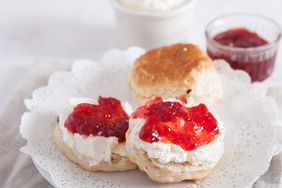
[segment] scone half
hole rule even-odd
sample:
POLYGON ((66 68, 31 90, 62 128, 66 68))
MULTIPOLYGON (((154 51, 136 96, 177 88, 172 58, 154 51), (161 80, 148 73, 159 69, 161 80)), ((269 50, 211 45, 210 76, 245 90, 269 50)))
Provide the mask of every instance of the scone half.
MULTIPOLYGON (((59 127, 56 127, 54 131, 54 135, 55 141, 61 152, 69 159, 77 164, 82 168, 88 171, 93 171, 91 172, 100 171, 110 172, 113 171, 124 171, 134 169, 136 168, 136 165, 130 161, 129 160, 127 156, 122 156, 118 154, 112 152, 110 160, 105 160, 98 163, 94 165, 91 165, 91 158, 77 153, 78 152, 72 149, 74 148, 70 148, 63 140, 63 136, 61 131, 59 127)), ((119 146, 121 147, 125 147, 123 143, 123 146, 119 146)))
POLYGON ((92 172, 99 171, 123 171, 135 169, 136 165, 129 160, 125 151, 125 133, 128 127, 128 119, 131 110, 129 104, 121 104, 118 100, 111 98, 103 98, 99 97, 99 104, 95 104, 96 102, 90 99, 78 98, 80 99, 69 99, 70 103, 65 111, 61 112, 59 116, 59 126, 54 131, 54 137, 57 145, 61 152, 69 159, 77 164, 84 169, 92 172), (122 109, 128 109, 124 111, 124 113, 122 109), (103 119, 105 116, 107 119, 103 119))
MULTIPOLYGON (((131 161, 135 162, 140 170, 144 171, 152 180, 161 183, 171 183, 180 182, 186 180, 200 180, 206 177, 216 165, 222 156, 224 151, 224 141, 223 143, 224 131, 221 120, 216 119, 217 124, 214 130, 208 133, 213 135, 206 140, 205 138, 201 140, 209 142, 205 144, 198 142, 201 146, 198 147, 194 145, 185 145, 185 139, 182 134, 178 135, 174 132, 176 124, 172 124, 166 119, 165 123, 160 121, 153 125, 150 130, 146 128, 147 123, 155 123, 150 118, 146 117, 145 113, 152 114, 153 112, 149 110, 148 103, 150 105, 155 102, 150 101, 145 105, 143 106, 140 114, 140 108, 134 113, 129 123, 129 128, 126 134, 126 150, 131 161), (177 140, 171 140, 166 138, 173 138, 172 134, 176 134, 184 142, 178 146, 179 143, 175 142, 177 140), (171 130, 167 129, 166 125, 171 128, 171 130)), ((199 131, 207 128, 198 127, 198 134, 203 136, 207 133, 199 131)), ((194 142, 194 140, 187 137, 187 142, 194 142)), ((182 102, 174 99, 168 99, 171 101, 177 101, 180 103, 182 102)), ((178 126, 189 126, 189 124, 184 124, 178 126)), ((184 132, 185 128, 179 128, 184 132)), ((179 123, 181 124, 182 119, 179 119, 179 123)), ((160 114, 159 116, 163 116, 165 114, 160 114)), ((167 118, 168 114, 163 117, 167 118)), ((172 122, 176 122, 174 118, 172 122)), ((155 113, 158 110, 154 109, 155 113)), ((174 115, 177 114, 174 110, 174 115)), ((196 124, 195 126, 201 126, 196 124)))

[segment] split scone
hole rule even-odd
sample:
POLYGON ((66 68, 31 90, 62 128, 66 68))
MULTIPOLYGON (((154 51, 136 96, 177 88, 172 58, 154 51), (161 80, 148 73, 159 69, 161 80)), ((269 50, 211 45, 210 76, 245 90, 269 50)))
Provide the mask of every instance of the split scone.
POLYGON ((160 96, 165 98, 182 96, 188 94, 197 100, 205 103, 212 104, 218 99, 222 98, 222 91, 220 79, 214 67, 213 62, 206 54, 195 45, 191 44, 174 44, 176 45, 166 46, 150 50, 140 57, 134 62, 133 68, 130 77, 130 84, 133 90, 135 98, 141 103, 142 103, 154 97, 160 96))
POLYGON ((64 155, 72 161, 76 163, 83 168, 89 171, 124 171, 137 168, 135 167, 137 166, 128 159, 125 150, 125 134, 128 128, 129 115, 131 114, 132 110, 128 103, 122 103, 118 100, 113 98, 107 98, 99 97, 98 104, 90 99, 69 99, 70 103, 68 107, 59 117, 59 125, 54 132, 55 140, 59 148, 64 155))
POLYGON ((126 151, 131 161, 136 163, 140 170, 144 171, 152 180, 161 183, 166 183, 179 182, 185 180, 200 180, 208 175, 218 162, 223 154, 224 148, 224 141, 223 143, 224 132, 222 122, 217 119, 208 111, 207 107, 203 104, 192 106, 188 103, 186 98, 171 98, 169 99, 155 98, 139 108, 133 113, 129 122, 129 128, 126 134, 126 151))

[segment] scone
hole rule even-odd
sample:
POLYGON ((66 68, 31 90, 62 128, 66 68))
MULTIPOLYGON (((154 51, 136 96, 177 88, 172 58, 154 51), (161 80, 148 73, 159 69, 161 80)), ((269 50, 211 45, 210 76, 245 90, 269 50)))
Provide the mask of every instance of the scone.
POLYGON ((191 44, 174 44, 176 45, 166 46, 150 50, 140 57, 134 62, 133 68, 130 77, 130 84, 133 90, 135 96, 140 103, 143 103, 151 98, 159 96, 164 98, 173 97, 177 97, 189 94, 197 100, 205 103, 212 104, 218 99, 222 98, 222 91, 220 79, 214 67, 213 62, 206 54, 195 45, 191 44))
POLYGON ((59 148, 64 155, 72 161, 76 163, 83 168, 89 171, 124 171, 137 168, 135 167, 137 166, 128 159, 125 150, 125 134, 128 128, 129 115, 133 111, 128 103, 122 103, 118 100, 113 98, 107 98, 99 97, 98 104, 90 99, 86 99, 82 98, 78 99, 69 99, 70 103, 66 109, 59 116, 59 125, 54 132, 55 140, 59 148))
POLYGON ((180 182, 186 180, 200 180, 206 177, 218 162, 223 154, 224 148, 224 141, 223 143, 224 131, 222 122, 215 118, 208 110, 204 104, 193 105, 187 102, 187 98, 181 98, 177 99, 173 98, 167 99, 155 98, 137 109, 133 114, 129 122, 129 128, 126 134, 126 150, 130 160, 138 165, 139 169, 143 171, 154 181, 161 183, 167 183, 180 182))

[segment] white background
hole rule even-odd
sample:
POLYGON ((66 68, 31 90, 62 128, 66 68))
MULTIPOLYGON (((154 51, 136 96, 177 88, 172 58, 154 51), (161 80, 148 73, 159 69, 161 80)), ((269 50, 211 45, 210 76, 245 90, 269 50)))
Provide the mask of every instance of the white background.
MULTIPOLYGON (((111 48, 127 48, 120 45, 118 31, 117 27, 115 23, 113 11, 109 0, 0 0, 0 94, 0 105, 3 106, 16 89, 19 84, 21 79, 26 72, 37 64, 45 62, 51 62, 55 63, 61 60, 71 60, 79 58, 85 58, 98 59, 102 52, 111 48)), ((282 25, 282 0, 198 0, 195 22, 192 29, 191 41, 199 45, 205 50, 204 29, 207 23, 214 17, 225 13, 236 12, 249 12, 261 14, 272 18, 282 25)), ((282 50, 280 50, 277 61, 277 65, 273 75, 265 83, 269 85, 282 85, 282 50)))

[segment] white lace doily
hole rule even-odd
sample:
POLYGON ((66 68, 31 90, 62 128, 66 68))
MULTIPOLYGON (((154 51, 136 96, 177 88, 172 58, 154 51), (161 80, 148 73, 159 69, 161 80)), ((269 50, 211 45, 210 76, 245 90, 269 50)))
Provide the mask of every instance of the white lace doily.
MULTIPOLYGON (((124 101, 128 101, 133 104, 134 103, 128 83, 128 75, 130 71, 133 60, 140 55, 144 53, 142 49, 134 47, 125 51, 113 50, 106 53, 100 62, 95 62, 87 60, 79 60, 73 64, 71 71, 67 72, 57 72, 50 77, 48 85, 35 90, 31 99, 26 99, 25 104, 29 111, 23 114, 20 129, 21 134, 27 141, 27 145, 20 150, 31 156, 38 167, 43 171, 47 172, 48 179, 57 187, 61 188, 74 187, 91 187, 95 188, 102 187, 155 187, 158 185, 152 182, 143 172, 136 171, 132 171, 120 173, 91 173, 83 170, 63 156, 57 148, 53 138, 53 131, 57 123, 56 121, 58 112, 65 108, 67 98, 72 97, 86 97, 96 99, 99 95, 116 97, 124 101)), ((273 99, 266 96, 266 88, 259 84, 251 84, 249 76, 245 72, 232 70, 226 62, 222 61, 216 61, 216 67, 222 80, 224 95, 223 101, 215 105, 211 110, 224 121, 226 130, 225 143, 225 153, 218 165, 206 179, 198 183, 184 182, 177 184, 172 184, 162 185, 162 187, 211 187, 222 188, 231 187, 235 188, 248 187, 260 176, 268 169, 272 156, 282 150, 281 141, 277 135, 281 134, 281 130, 276 128, 279 124, 276 105, 273 99)))

